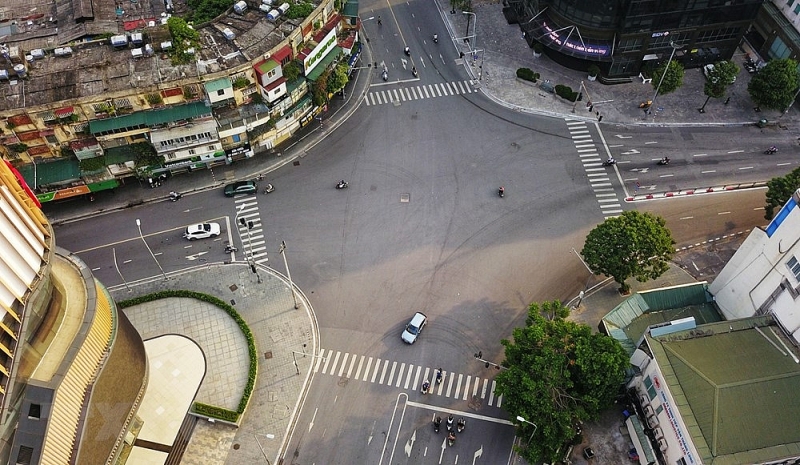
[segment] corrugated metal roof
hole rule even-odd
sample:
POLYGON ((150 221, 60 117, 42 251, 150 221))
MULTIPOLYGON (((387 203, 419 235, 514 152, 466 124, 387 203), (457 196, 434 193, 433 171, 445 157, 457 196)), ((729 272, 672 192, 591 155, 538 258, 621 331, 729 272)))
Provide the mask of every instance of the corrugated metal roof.
POLYGON ((151 127, 206 115, 211 115, 212 111, 211 108, 206 106, 204 102, 200 101, 187 104, 171 106, 163 109, 144 111, 112 118, 93 120, 89 122, 89 126, 90 132, 94 135, 110 134, 115 132, 119 132, 130 128, 147 127, 151 127))
POLYGON ((693 330, 648 339, 650 347, 703 462, 709 464, 748 463, 760 463, 797 455, 800 445, 800 367, 786 352, 791 346, 778 336, 781 330, 770 317, 756 317, 704 325, 693 330))

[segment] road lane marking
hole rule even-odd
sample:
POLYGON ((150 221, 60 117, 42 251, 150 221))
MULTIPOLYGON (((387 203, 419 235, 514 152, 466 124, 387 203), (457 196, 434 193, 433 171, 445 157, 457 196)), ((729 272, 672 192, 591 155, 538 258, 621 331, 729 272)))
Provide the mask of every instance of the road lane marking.
POLYGON ((776 166, 784 166, 792 164, 790 163, 780 163, 776 164, 776 166))
POLYGON ((732 150, 734 151, 730 151, 726 152, 729 154, 742 153, 745 151, 743 150, 732 150))
POLYGON ((402 379, 405 367, 405 363, 401 363, 400 368, 398 372, 397 381, 395 387, 399 387, 402 381, 402 379))
POLYGON ((715 170, 707 170, 705 171, 701 171, 701 174, 714 173, 717 171, 715 170))
POLYGON ((373 359, 372 357, 368 357, 366 366, 364 371, 364 375, 362 381, 366 382, 371 365, 373 359))
POLYGON ((718 215, 726 215, 732 213, 729 211, 726 211, 722 212, 718 212, 718 215))
POLYGON ((380 378, 379 384, 384 384, 384 381, 386 373, 388 366, 389 361, 385 359, 384 363, 380 378))
POLYGON ((342 377, 342 375, 346 367, 348 358, 349 357, 349 353, 344 353, 344 358, 342 359, 342 363, 339 371, 337 375, 338 377, 342 377))
POLYGON ((351 357, 351 362, 347 372, 346 377, 351 380, 351 376, 354 365, 356 360, 356 356, 354 354, 352 358, 351 357))
POLYGON ((408 389, 411 379, 413 371, 413 365, 411 364, 409 364, 409 369, 408 371, 406 380, 404 385, 404 389, 408 389))
POLYGON ((644 143, 646 145, 658 144, 657 143, 659 142, 653 141, 649 141, 644 143))
POLYGON ((462 400, 467 400, 469 393, 469 386, 471 381, 471 377, 469 374, 466 379, 465 387, 464 390, 464 394, 462 400))
POLYGON ((687 220, 695 218, 692 216, 687 216, 689 217, 684 217, 678 218, 681 220, 687 220))
POLYGON ((747 167, 743 167, 737 168, 740 170, 745 170, 754 169, 754 167, 753 166, 749 166, 747 167))
POLYGON ((700 153, 702 154, 697 154, 691 155, 694 157, 699 157, 708 156, 708 154, 704 153, 700 153))
POLYGON ((376 361, 374 368, 374 371, 370 382, 373 383, 375 382, 380 365, 381 359, 377 358, 376 361))
POLYGON ((514 425, 509 421, 504 419, 485 416, 466 411, 462 411, 440 407, 423 403, 408 401, 406 405, 442 413, 450 414, 461 417, 465 417, 473 419, 492 422, 507 425, 514 425))
POLYGON ((658 177, 663 178, 672 177, 675 175, 671 174, 667 174, 665 175, 661 175, 658 177))

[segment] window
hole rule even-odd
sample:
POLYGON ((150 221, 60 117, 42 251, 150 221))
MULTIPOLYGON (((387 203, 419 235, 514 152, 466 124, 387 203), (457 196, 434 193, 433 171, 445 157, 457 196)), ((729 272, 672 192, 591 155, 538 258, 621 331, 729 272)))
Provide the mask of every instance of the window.
MULTIPOLYGON (((768 55, 770 59, 781 59, 789 57, 791 54, 791 49, 777 36, 769 48, 768 55)), ((797 7, 800 7, 800 3, 798 3, 797 7)))
POLYGON ((41 405, 32 403, 29 408, 28 418, 31 419, 40 419, 41 417, 41 405))
POLYGON ((276 70, 273 69, 267 73, 267 77, 270 78, 276 75, 276 70))
POLYGON ((796 14, 800 13, 800 3, 798 3, 795 7, 793 11, 795 15, 796 14))
POLYGON ((26 446, 20 446, 20 450, 15 463, 18 465, 31 465, 32 461, 33 448, 26 446))
POLYGON ((651 400, 655 398, 656 396, 656 391, 651 379, 648 375, 647 377, 644 378, 643 383, 647 391, 648 395, 651 400))
POLYGON ((794 1, 795 0, 787 0, 787 6, 791 7, 793 5, 794 1))
POLYGON ((240 136, 237 134, 231 136, 232 140, 232 141, 237 143, 240 142, 240 136))
POLYGON ((207 149, 210 151, 212 151, 216 150, 216 146, 214 145, 209 145, 207 149))
POLYGON ((188 151, 189 155, 193 155, 195 154, 195 150, 193 149, 189 149, 188 151))
POLYGON ((800 281, 800 263, 795 256, 792 256, 792 258, 786 264, 789 269, 794 275, 797 280, 800 281))
POLYGON ((217 96, 223 96, 225 94, 225 90, 223 89, 221 89, 217 91, 217 96))

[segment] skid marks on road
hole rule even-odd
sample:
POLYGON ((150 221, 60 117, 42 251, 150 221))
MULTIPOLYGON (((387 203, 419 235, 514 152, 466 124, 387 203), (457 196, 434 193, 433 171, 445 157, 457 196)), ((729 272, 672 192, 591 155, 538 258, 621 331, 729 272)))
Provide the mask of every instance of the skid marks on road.
POLYGON ((477 376, 444 371, 443 381, 437 385, 434 380, 436 368, 419 366, 407 363, 332 350, 321 349, 314 366, 314 372, 398 388, 405 390, 420 390, 425 379, 431 383, 428 394, 478 403, 498 407, 502 407, 502 396, 495 396, 496 381, 477 376))
POLYGON ((598 203, 605 218, 617 217, 623 211, 617 194, 608 175, 608 169, 613 170, 613 166, 604 166, 593 137, 585 121, 579 120, 566 119, 569 132, 598 203))

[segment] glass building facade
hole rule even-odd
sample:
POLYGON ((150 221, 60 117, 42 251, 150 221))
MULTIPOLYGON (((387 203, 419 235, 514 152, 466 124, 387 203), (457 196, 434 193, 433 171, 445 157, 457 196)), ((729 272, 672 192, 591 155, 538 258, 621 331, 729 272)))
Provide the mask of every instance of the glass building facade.
POLYGON ((654 67, 669 57, 674 46, 680 48, 674 58, 688 68, 697 67, 723 59, 729 59, 756 16, 764 0, 522 0, 510 3, 506 10, 506 15, 518 21, 530 46, 541 43, 549 57, 563 65, 576 69, 586 69, 593 64, 599 66, 604 76, 611 79, 635 76, 650 66, 654 67))

